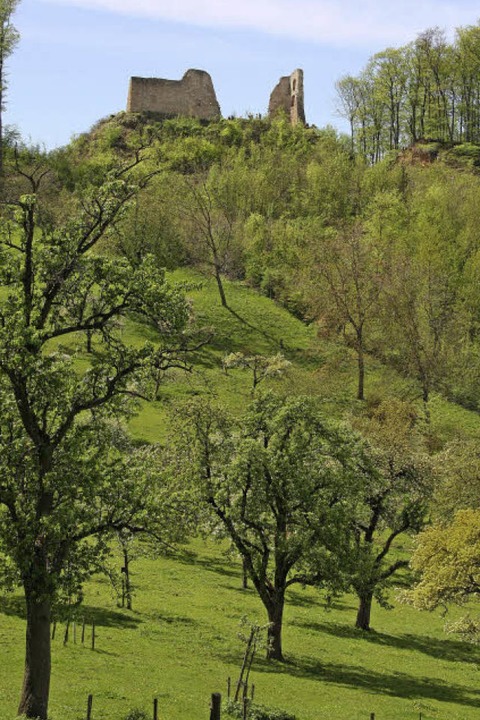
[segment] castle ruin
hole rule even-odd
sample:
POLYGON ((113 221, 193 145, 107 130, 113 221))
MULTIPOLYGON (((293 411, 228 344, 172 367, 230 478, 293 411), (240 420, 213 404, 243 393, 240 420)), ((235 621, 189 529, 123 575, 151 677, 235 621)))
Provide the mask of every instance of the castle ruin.
MULTIPOLYGON (((205 70, 189 69, 179 81, 165 79, 132 77, 130 81, 127 105, 127 112, 151 112, 163 117, 189 116, 204 120, 218 119, 222 116, 211 77, 205 70)), ((285 112, 293 125, 300 123, 305 124, 303 70, 297 69, 289 76, 282 77, 271 94, 268 113, 271 118, 280 112, 285 112)))
POLYGON ((273 116, 281 112, 285 112, 293 125, 300 123, 305 124, 303 69, 297 69, 289 76, 285 76, 281 78, 271 94, 268 111, 269 116, 273 116))
POLYGON ((220 107, 217 100, 212 80, 210 76, 205 70, 189 69, 179 81, 165 79, 132 77, 130 82, 127 105, 127 112, 152 112, 166 117, 185 116, 208 120, 221 117, 220 107))

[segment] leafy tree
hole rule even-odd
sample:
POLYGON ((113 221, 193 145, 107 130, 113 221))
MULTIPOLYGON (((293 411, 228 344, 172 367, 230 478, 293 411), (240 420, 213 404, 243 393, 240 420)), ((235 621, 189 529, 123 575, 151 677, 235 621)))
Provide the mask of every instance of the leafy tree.
POLYGON ((286 371, 291 364, 281 353, 268 357, 260 355, 246 355, 240 352, 230 354, 224 358, 223 365, 226 369, 233 368, 245 368, 252 371, 252 394, 260 383, 264 380, 270 377, 279 377, 286 371))
POLYGON ((164 267, 170 270, 175 268, 184 263, 186 251, 182 242, 178 216, 172 211, 175 206, 177 194, 181 191, 179 178, 172 173, 162 173, 137 197, 121 222, 115 224, 114 244, 118 252, 125 256, 134 267, 142 262, 145 257, 150 254, 155 258, 159 267, 164 267))
POLYGON ((20 0, 0 0, 0 176, 3 172, 3 154, 4 156, 3 143, 4 134, 3 125, 3 112, 5 108, 5 99, 7 87, 6 68, 6 62, 8 58, 12 53, 19 41, 19 33, 12 23, 12 17, 19 4, 20 0))
POLYGON ((236 220, 238 211, 237 200, 220 168, 214 167, 208 175, 185 178, 183 194, 179 201, 181 207, 180 211, 187 223, 187 234, 191 236, 190 251, 195 262, 205 264, 211 268, 216 281, 222 306, 228 307, 222 276, 227 271, 232 255, 236 220))
POLYGON ((477 441, 464 441, 458 440, 450 443, 439 453, 434 457, 434 464, 436 480, 436 485, 434 509, 434 516, 437 522, 451 522, 456 512, 461 509, 480 509, 480 455, 477 441))
POLYGON ((154 509, 158 494, 148 452, 132 457, 132 466, 122 459, 123 444, 113 436, 112 421, 131 412, 127 399, 137 377, 149 367, 166 368, 184 358, 188 309, 181 292, 171 286, 148 256, 136 269, 126 262, 101 256, 94 251, 147 179, 140 169, 141 158, 138 153, 123 166, 113 170, 101 185, 88 187, 79 195, 65 196, 63 207, 52 210, 43 202, 40 191, 46 172, 40 168, 18 168, 30 191, 2 209, 0 243, 0 459, 0 540, 3 553, 18 575, 25 593, 27 612, 25 676, 18 713, 46 720, 50 677, 50 618, 66 568, 78 568, 79 583, 95 558, 95 544, 85 540, 125 527, 133 531, 144 529, 146 520, 160 517, 154 509), (123 341, 120 323, 128 315, 157 321, 158 341, 132 349, 123 341), (82 356, 86 332, 93 335, 92 352, 87 362, 82 356))
POLYGON ((373 445, 373 456, 377 473, 370 478, 361 512, 355 523, 353 557, 354 571, 352 577, 352 586, 359 599, 356 627, 365 630, 370 630, 370 617, 373 598, 386 607, 385 591, 397 571, 408 566, 408 560, 398 556, 393 560, 389 560, 397 538, 406 533, 415 534, 423 527, 427 517, 427 508, 431 493, 431 476, 422 448, 422 441, 416 425, 416 415, 411 405, 391 398, 381 403, 367 419, 356 424, 373 445))
MULTIPOLYGON (((463 605, 471 599, 480 597, 480 509, 459 510, 450 523, 431 526, 419 536, 416 549, 411 562, 412 568, 420 574, 420 580, 407 597, 418 609, 431 610, 453 603, 463 605)), ((471 623, 464 621, 458 625, 457 629, 477 638, 480 632, 480 623, 476 622, 471 623)))
POLYGON ((339 586, 343 579, 338 560, 339 549, 348 547, 348 534, 354 507, 367 473, 368 461, 358 436, 340 425, 327 421, 312 401, 302 398, 285 400, 270 394, 256 398, 242 421, 242 429, 237 429, 230 419, 218 410, 200 403, 189 405, 181 416, 177 445, 183 475, 189 478, 244 560, 254 586, 267 612, 269 623, 269 658, 283 661, 282 630, 286 590, 296 583, 323 586, 339 586))
MULTIPOLYGON (((406 233, 390 251, 385 269, 389 280, 383 292, 385 317, 384 332, 392 350, 386 352, 402 370, 418 380, 424 404, 426 421, 429 422, 429 401, 433 390, 448 387, 447 372, 450 357, 461 344, 463 317, 458 311, 463 272, 473 248, 472 243, 464 238, 463 200, 464 188, 462 179, 439 182, 435 176, 427 187, 420 187, 413 193, 409 209, 411 217, 406 233)), ((429 178, 424 172, 423 179, 429 178)))
POLYGON ((336 326, 341 329, 348 328, 353 332, 352 344, 356 352, 358 372, 357 399, 364 400, 366 339, 366 332, 368 324, 378 311, 378 302, 382 286, 381 282, 383 271, 381 254, 364 231, 363 227, 358 224, 352 227, 346 227, 344 231, 329 233, 322 243, 312 249, 315 254, 315 261, 307 270, 308 274, 320 276, 321 283, 311 282, 313 297, 319 313, 330 314, 336 326))

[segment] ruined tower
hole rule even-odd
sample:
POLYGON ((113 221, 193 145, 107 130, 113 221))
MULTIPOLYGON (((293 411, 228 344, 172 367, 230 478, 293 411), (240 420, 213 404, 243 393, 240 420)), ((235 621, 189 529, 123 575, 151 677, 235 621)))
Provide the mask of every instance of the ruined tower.
POLYGON ((304 99, 303 69, 297 69, 289 76, 285 76, 281 78, 271 94, 269 104, 268 113, 271 117, 280 112, 285 112, 293 125, 300 123, 305 124, 304 99))
POLYGON ((195 69, 189 69, 179 81, 165 79, 132 77, 130 82, 127 105, 127 112, 151 112, 165 117, 186 116, 209 120, 221 117, 220 107, 217 100, 211 76, 206 71, 195 69))

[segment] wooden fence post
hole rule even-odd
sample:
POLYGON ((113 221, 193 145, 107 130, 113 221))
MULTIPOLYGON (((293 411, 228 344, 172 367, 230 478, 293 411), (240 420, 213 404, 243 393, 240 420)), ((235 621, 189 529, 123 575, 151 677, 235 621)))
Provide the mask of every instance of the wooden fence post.
POLYGON ((231 696, 231 677, 229 676, 227 680, 227 696, 229 700, 231 696))
POLYGON ((211 705, 210 720, 221 720, 221 693, 213 693, 211 697, 211 705))
POLYGON ((91 720, 92 716, 93 694, 89 694, 88 696, 87 705, 87 713, 86 720, 91 720))
POLYGON ((93 621, 92 625, 91 644, 91 649, 94 650, 95 648, 95 622, 93 621))
POLYGON ((370 720, 375 720, 375 713, 371 713, 370 716, 370 720))
POLYGON ((51 638, 53 642, 54 638, 55 640, 56 628, 57 624, 56 619, 53 623, 51 638))
POLYGON ((84 644, 85 638, 85 627, 86 625, 85 618, 83 618, 82 624, 81 643, 84 644))
POLYGON ((158 720, 158 700, 156 697, 153 702, 153 720, 158 720))

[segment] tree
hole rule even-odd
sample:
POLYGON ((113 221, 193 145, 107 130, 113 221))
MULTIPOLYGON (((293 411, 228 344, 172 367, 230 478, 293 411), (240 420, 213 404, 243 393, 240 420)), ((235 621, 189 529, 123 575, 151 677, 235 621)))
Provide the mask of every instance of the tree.
POLYGON ((342 573, 338 560, 340 548, 347 548, 353 509, 366 475, 368 464, 362 443, 356 435, 342 426, 326 420, 313 401, 303 398, 283 399, 270 394, 255 398, 238 431, 233 421, 217 409, 200 403, 189 405, 181 416, 176 442, 183 476, 188 478, 231 540, 244 561, 253 584, 266 610, 269 623, 269 658, 283 661, 282 630, 286 590, 296 583, 331 587, 341 585, 342 573))
POLYGON ((374 246, 361 225, 357 225, 329 235, 319 246, 314 248, 315 260, 307 271, 312 275, 319 275, 324 287, 313 282, 312 296, 316 296, 317 313, 331 314, 338 328, 349 327, 353 332, 353 343, 357 357, 358 376, 357 389, 357 399, 365 400, 365 375, 366 329, 370 321, 377 311, 377 306, 381 290, 382 268, 382 259, 378 248, 374 246))
MULTIPOLYGON (((411 561, 412 568, 420 574, 420 580, 407 597, 418 609, 431 610, 453 603, 463 605, 469 600, 480 596, 480 509, 459 510, 450 523, 431 526, 419 536, 416 549, 411 561)), ((463 625, 468 635, 480 635, 480 623, 460 623, 459 630, 463 625)))
POLYGON ((192 177, 186 177, 183 184, 183 193, 179 201, 181 207, 180 211, 186 221, 190 252, 195 263, 203 263, 210 267, 216 280, 222 306, 228 307, 222 276, 227 272, 234 253, 234 242, 237 217, 239 212, 239 200, 235 185, 235 177, 233 183, 228 182, 233 175, 221 166, 214 166, 209 172, 192 177))
MULTIPOLYGON (((451 356, 462 346, 463 320, 460 304, 464 269, 475 246, 465 232, 465 219, 468 215, 463 201, 468 189, 462 177, 439 181, 433 172, 433 179, 428 186, 414 191, 409 206, 410 216, 407 231, 389 251, 385 269, 389 280, 383 292, 385 314, 384 331, 389 347, 386 351, 401 370, 419 380, 426 421, 430 420, 429 401, 433 390, 446 389, 448 394, 447 370, 451 356)), ((421 179, 428 182, 429 175, 423 171, 421 179)))
POLYGON ((392 578, 400 569, 408 566, 408 560, 404 558, 389 559, 398 537, 406 533, 415 534, 424 526, 427 516, 427 505, 431 495, 430 472, 422 450, 422 439, 416 427, 417 418, 413 409, 409 404, 393 399, 381 403, 367 420, 359 421, 357 425, 373 444, 372 452, 377 473, 371 475, 366 491, 361 513, 356 519, 354 533, 352 586, 359 599, 356 628, 369 631, 372 602, 374 598, 383 605, 387 605, 384 593, 392 578))
POLYGON ((147 459, 130 460, 139 471, 131 477, 126 461, 121 460, 122 444, 112 436, 111 422, 132 412, 128 399, 136 378, 151 366, 162 368, 182 364, 186 347, 187 305, 180 291, 168 285, 163 274, 148 257, 134 269, 125 261, 103 257, 94 251, 148 177, 141 169, 141 152, 137 152, 121 167, 112 170, 103 184, 86 188, 82 193, 65 197, 62 209, 45 207, 39 192, 46 175, 46 168, 17 168, 30 191, 2 209, 0 244, 0 460, 0 537, 3 552, 15 568, 25 593, 27 612, 25 676, 18 713, 47 719, 50 672, 50 615, 67 567, 78 567, 80 580, 88 571, 94 557, 94 546, 85 540, 124 527, 139 531, 148 517, 159 517, 153 510, 157 493, 147 459), (158 335, 156 341, 134 349, 123 342, 120 323, 127 315, 141 320, 155 318, 158 335), (82 355, 86 333, 92 333, 92 352, 87 362, 82 355))
POLYGON ((5 63, 8 58, 12 53, 19 41, 19 33, 12 23, 12 17, 20 1, 21 0, 0 0, 0 178, 3 173, 3 154, 4 156, 3 143, 4 132, 3 129, 3 111, 5 108, 5 98, 7 86, 5 63))
POLYGON ((246 355, 240 352, 230 354, 224 358, 223 363, 224 368, 243 368, 251 370, 252 374, 252 396, 259 384, 265 379, 282 376, 291 364, 288 360, 287 361, 281 352, 273 356, 253 355, 246 355))
MULTIPOLYGON (((471 440, 452 442, 434 458, 436 481, 433 509, 434 523, 419 535, 410 565, 418 574, 418 581, 412 591, 405 594, 405 599, 419 609, 432 611, 438 607, 445 609, 451 604, 463 606, 471 600, 480 598, 480 460, 477 442, 471 440)), ((447 631, 459 633, 467 639, 478 643, 480 636, 480 621, 469 614, 447 625, 447 631)))

